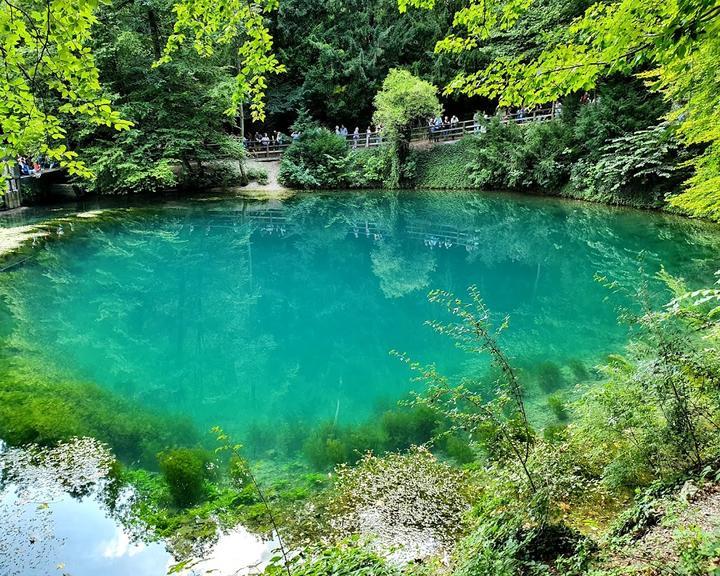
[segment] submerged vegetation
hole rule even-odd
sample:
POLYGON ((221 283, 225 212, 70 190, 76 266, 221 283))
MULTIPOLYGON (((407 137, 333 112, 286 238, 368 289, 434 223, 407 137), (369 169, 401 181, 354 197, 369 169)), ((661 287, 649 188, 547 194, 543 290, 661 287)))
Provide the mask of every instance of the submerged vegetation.
MULTIPOLYGON (((207 553, 222 532, 240 523, 265 534, 279 534, 286 551, 264 570, 269 574, 331 574, 364 572, 371 574, 581 574, 608 575, 653 572, 652 558, 641 552, 648 546, 662 546, 668 564, 680 573, 705 574, 718 559, 713 520, 699 522, 703 507, 712 506, 720 469, 717 318, 720 295, 713 287, 694 291, 663 271, 658 278, 674 292, 670 304, 658 309, 644 284, 634 296, 636 306, 623 315, 634 327, 634 335, 625 352, 592 369, 577 359, 562 365, 547 360, 528 367, 504 352, 504 342, 513 328, 484 304, 479 289, 471 289, 469 303, 447 292, 432 291, 430 301, 442 304, 441 319, 430 327, 456 341, 472 357, 488 354, 494 365, 461 378, 446 377, 434 366, 418 364, 402 355, 416 376, 416 395, 395 407, 380 407, 364 422, 349 424, 333 421, 250 427, 242 434, 243 448, 222 432, 219 445, 210 434, 185 420, 160 415, 89 383, 77 382, 14 353, 2 363, 0 436, 14 444, 58 445, 82 435, 104 441, 118 460, 109 473, 110 482, 105 502, 133 533, 164 539, 182 568, 207 553), (134 495, 129 504, 113 501, 129 487, 134 495), (531 391, 541 391, 544 404, 538 404, 531 391)), ((29 343, 14 331, 2 336, 17 349, 29 343)))
MULTIPOLYGON (((15 559, 42 563, 47 526, 35 534, 33 522, 60 501, 93 502, 113 520, 120 543, 103 557, 124 556, 132 541, 161 541, 173 559, 170 573, 192 574, 224 538, 242 527, 268 552, 255 565, 226 568, 271 576, 700 576, 720 574, 720 288, 707 280, 717 267, 718 231, 700 222, 675 235, 669 214, 648 227, 649 214, 636 214, 612 226, 589 205, 533 199, 499 204, 492 194, 447 193, 451 190, 519 192, 665 210, 720 222, 720 5, 717 0, 224 0, 0 0, 0 160, 7 185, 51 189, 61 179, 67 193, 124 196, 234 189, 239 186, 346 191, 259 203, 196 198, 195 210, 181 203, 78 214, 0 231, 0 573, 15 559), (388 365, 383 331, 403 335, 388 365), (619 303, 626 330, 618 330, 607 308, 619 303), (399 189, 431 191, 404 205, 399 189), (567 280, 595 274, 597 291, 567 280), (412 323, 432 307, 424 335, 412 323)), ((52 558, 57 571, 75 571, 52 558)))

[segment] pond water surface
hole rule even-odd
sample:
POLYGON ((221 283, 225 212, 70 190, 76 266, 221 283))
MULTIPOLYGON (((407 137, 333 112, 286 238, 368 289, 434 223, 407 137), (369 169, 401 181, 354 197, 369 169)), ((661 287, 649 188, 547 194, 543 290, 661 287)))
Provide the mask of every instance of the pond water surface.
MULTIPOLYGON (((663 289, 654 275, 663 265, 672 274, 683 276, 691 286, 709 285, 717 268, 720 237, 716 228, 668 216, 585 204, 500 194, 421 192, 411 194, 355 193, 301 194, 287 200, 199 199, 125 210, 100 220, 62 224, 59 238, 46 244, 29 261, 0 275, 0 330, 5 358, 24 358, 66 377, 93 383, 151 411, 183 416, 200 431, 219 425, 245 439, 323 422, 360 423, 417 389, 406 366, 388 352, 395 349, 456 377, 482 374, 487 360, 469 357, 423 323, 443 316, 443 311, 426 300, 429 289, 451 290, 461 296, 475 284, 492 312, 511 321, 500 342, 525 373, 534 418, 543 422, 546 396, 559 387, 571 387, 608 354, 622 351, 629 329, 617 321, 617 307, 631 305, 629 297, 603 286, 597 275, 617 283, 617 288, 634 290, 646 280, 652 291, 663 289), (546 382, 547 374, 560 374, 560 381, 546 382)), ((125 540, 110 532, 95 544, 112 555, 125 540)), ((166 563, 152 547, 136 553, 143 562, 166 563)), ((59 513, 69 513, 71 504, 59 501, 59 513)))

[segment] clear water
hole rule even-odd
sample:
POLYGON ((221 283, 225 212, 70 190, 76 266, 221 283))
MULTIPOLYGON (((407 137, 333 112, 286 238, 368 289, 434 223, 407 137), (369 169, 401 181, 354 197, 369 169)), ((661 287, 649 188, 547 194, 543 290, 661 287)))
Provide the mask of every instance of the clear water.
POLYGON ((415 389, 406 366, 389 354, 390 349, 405 352, 418 361, 435 363, 450 375, 474 374, 484 366, 482 359, 469 358, 423 324, 427 319, 442 318, 442 310, 426 300, 428 290, 438 288, 463 294, 469 285, 477 285, 490 308, 500 317, 510 315, 510 327, 501 342, 528 375, 529 394, 539 407, 546 391, 533 369, 553 363, 566 375, 589 369, 609 353, 621 351, 628 331, 617 319, 617 307, 630 303, 627 298, 604 287, 594 278, 599 273, 630 289, 641 284, 640 265, 653 275, 662 265, 694 285, 710 283, 716 268, 720 236, 715 228, 666 216, 578 203, 502 195, 431 192, 396 196, 381 193, 300 195, 286 201, 214 200, 174 203, 128 211, 118 220, 64 229, 66 238, 48 244, 34 259, 2 276, 7 312, 0 316, 0 334, 14 334, 15 353, 32 355, 77 378, 94 382, 153 409, 190 416, 201 430, 217 424, 241 434, 250 427, 329 421, 362 422, 415 389))
MULTIPOLYGON (((189 417, 200 431, 217 424, 240 435, 332 421, 350 423, 367 421, 417 387, 403 364, 388 353, 395 349, 423 362, 434 362, 452 376, 483 374, 487 359, 468 357, 423 324, 428 319, 443 319, 443 310, 427 302, 426 292, 437 287, 461 294, 475 284, 498 318, 512 318, 501 342, 523 372, 534 418, 542 420, 547 410, 544 400, 556 385, 570 387, 607 354, 622 351, 629 330, 617 321, 617 307, 632 305, 626 294, 605 288, 594 277, 605 276, 630 292, 646 282, 662 303, 662 284, 652 277, 663 265, 673 274, 685 277, 691 286, 708 285, 718 267, 719 228, 666 216, 571 202, 505 195, 428 192, 395 196, 384 193, 300 195, 286 201, 199 200, 122 210, 101 221, 64 222, 54 241, 35 251, 30 259, 0 275, 0 361, 20 358, 53 375, 93 382, 155 411, 189 417), (563 378, 549 387, 543 378, 559 372, 563 378)), ((174 561, 162 544, 136 541, 100 497, 72 497, 64 491, 0 483, 0 573, 27 576, 54 573, 163 575, 174 561)), ((240 527, 222 538, 196 573, 234 574, 238 566, 258 563, 270 553, 267 544, 240 527)), ((13 227, 65 215, 74 209, 66 207, 59 211, 36 210, 0 217, 0 226, 13 227)))

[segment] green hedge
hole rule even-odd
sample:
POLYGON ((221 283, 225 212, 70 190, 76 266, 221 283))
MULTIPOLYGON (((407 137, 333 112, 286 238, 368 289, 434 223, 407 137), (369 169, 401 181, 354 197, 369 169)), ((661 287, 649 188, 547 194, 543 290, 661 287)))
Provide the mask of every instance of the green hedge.
POLYGON ((413 187, 428 189, 469 189, 477 187, 470 176, 470 166, 477 158, 477 140, 473 137, 467 137, 454 144, 438 145, 428 149, 412 151, 409 160, 409 164, 414 167, 414 176, 411 180, 413 187))

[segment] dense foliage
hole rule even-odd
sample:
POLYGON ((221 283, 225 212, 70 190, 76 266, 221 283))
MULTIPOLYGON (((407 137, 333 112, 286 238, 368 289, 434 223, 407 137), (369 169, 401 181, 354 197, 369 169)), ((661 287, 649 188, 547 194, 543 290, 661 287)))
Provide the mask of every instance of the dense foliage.
POLYGON ((603 202, 652 207, 663 207, 666 197, 676 194, 688 173, 684 163, 692 154, 678 143, 674 126, 656 119, 662 103, 637 84, 625 78, 616 78, 599 89, 593 101, 581 104, 578 97, 567 97, 561 118, 541 123, 503 123, 498 116, 480 122, 479 131, 454 145, 415 151, 411 157, 417 171, 411 185, 418 188, 475 188, 489 190, 507 189, 547 194, 556 194, 603 202))
POLYGON ((6 162, 30 151, 61 162, 73 173, 87 176, 89 172, 84 164, 77 160, 77 153, 67 147, 68 118, 78 116, 93 125, 105 125, 120 130, 128 128, 129 123, 110 107, 110 101, 103 92, 94 58, 90 49, 91 29, 97 22, 96 14, 97 2, 93 0, 48 2, 32 0, 18 4, 7 1, 0 2, 0 59, 4 72, 0 88, 0 137, 2 162, 6 162))
POLYGON ((416 77, 404 70, 393 69, 389 73, 374 100, 375 110, 373 118, 375 124, 381 126, 382 136, 387 139, 392 150, 392 162, 388 184, 392 188, 398 187, 403 177, 403 172, 409 149, 412 126, 416 123, 425 121, 440 114, 442 109, 436 94, 437 90, 435 86, 416 77))
POLYGON ((710 5, 644 6, 636 15, 629 0, 604 11, 579 0, 542 0, 505 3, 406 1, 383 0, 317 3, 306 0, 207 3, 196 1, 151 0, 116 4, 49 4, 50 13, 40 9, 20 12, 13 3, 3 4, 4 16, 22 24, 17 35, 9 34, 3 59, 15 78, 5 85, 9 101, 6 158, 22 153, 62 160, 74 173, 94 177, 87 187, 100 193, 129 193, 247 183, 242 136, 257 131, 285 130, 304 109, 324 124, 365 128, 374 121, 384 126, 389 152, 324 156, 312 161, 323 169, 290 161, 284 168, 286 185, 297 188, 395 186, 401 182, 415 186, 529 189, 602 201, 664 207, 666 200, 693 214, 713 216, 714 156, 713 117, 698 116, 698 110, 715 108, 712 74, 703 71, 712 60, 717 12, 710 5), (409 159, 403 129, 394 128, 398 107, 391 113, 382 83, 408 89, 403 106, 410 115, 401 124, 422 123, 442 110, 417 90, 427 82, 445 87, 442 114, 491 112, 496 104, 532 106, 565 95, 565 124, 521 131, 490 129, 478 154, 437 150, 409 159), (57 50, 58 44, 73 41, 85 47, 82 54, 57 50), (643 44, 639 32, 653 16, 653 40, 643 44), (591 106, 577 104, 584 92, 590 92, 591 106), (52 78, 55 70, 67 75, 62 85, 52 78), (688 177, 693 186, 674 198, 688 177), (406 13, 412 5, 434 9, 406 13), (39 50, 19 51, 20 42, 39 50), (45 51, 42 30, 50 30, 45 51), (434 177, 424 170, 438 165, 434 177), (692 73, 680 73, 692 61, 692 73))
MULTIPOLYGON (((541 50, 524 50, 499 55, 488 65, 473 71, 461 70, 448 86, 447 91, 498 98, 501 105, 529 105, 546 103, 566 94, 592 89, 611 75, 636 73, 674 105, 666 119, 677 123, 677 131, 685 145, 702 145, 705 149, 692 161, 695 171, 685 192, 673 200, 674 204, 694 214, 718 219, 720 215, 720 133, 716 119, 720 83, 714 71, 720 50, 720 8, 714 0, 701 0, 686 2, 640 2, 636 0, 621 0, 611 3, 597 2, 588 7, 583 14, 567 25, 555 28, 544 38, 541 50)), ((533 11, 534 1, 517 0, 512 2, 473 1, 455 13, 455 31, 436 45, 436 51, 442 53, 460 53, 474 50, 490 41, 496 31, 512 33, 523 16, 533 11)), ((410 6, 432 9, 436 0, 399 0, 399 8, 404 11, 410 6)))

